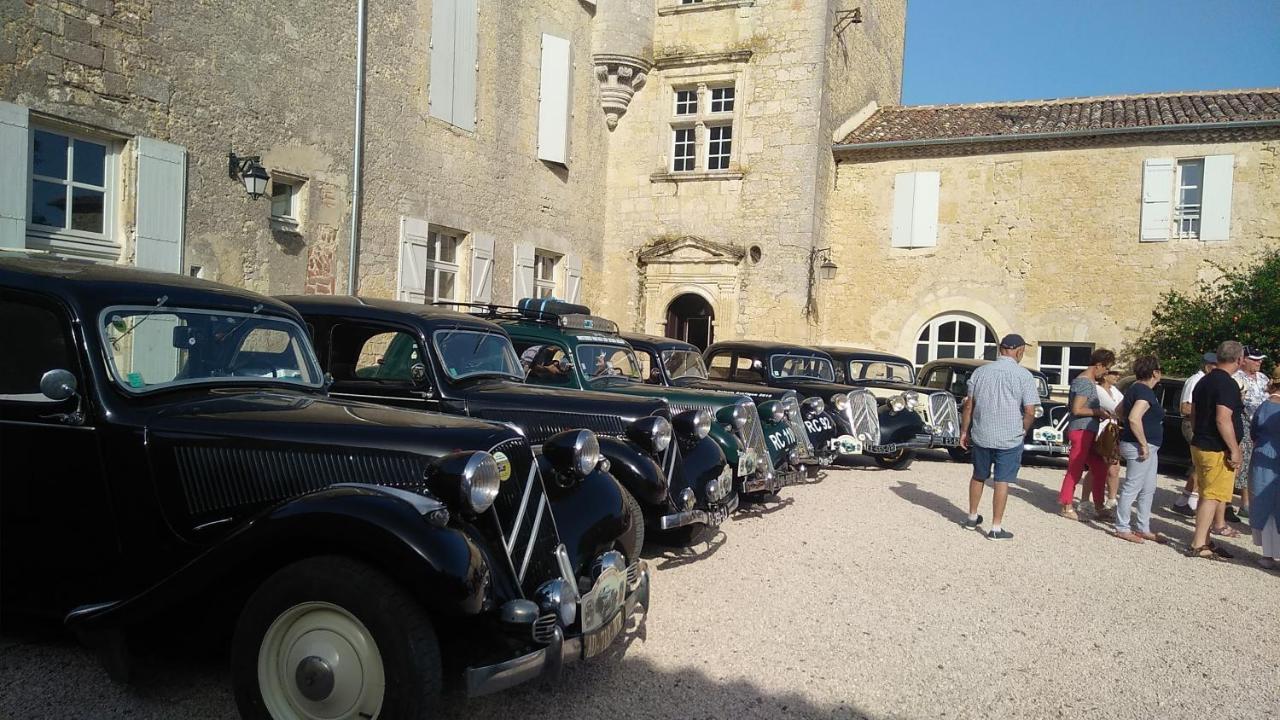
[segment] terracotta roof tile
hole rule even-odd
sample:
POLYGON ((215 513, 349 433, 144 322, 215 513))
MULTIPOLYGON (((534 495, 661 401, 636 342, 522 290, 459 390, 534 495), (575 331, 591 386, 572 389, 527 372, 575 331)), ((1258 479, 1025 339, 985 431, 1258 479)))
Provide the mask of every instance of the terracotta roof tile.
POLYGON ((958 139, 1098 130, 1120 128, 1142 129, 1156 127, 1280 119, 1280 89, 1249 90, 1077 98, 1001 103, 881 107, 837 144, 842 145, 864 145, 869 143, 958 139))

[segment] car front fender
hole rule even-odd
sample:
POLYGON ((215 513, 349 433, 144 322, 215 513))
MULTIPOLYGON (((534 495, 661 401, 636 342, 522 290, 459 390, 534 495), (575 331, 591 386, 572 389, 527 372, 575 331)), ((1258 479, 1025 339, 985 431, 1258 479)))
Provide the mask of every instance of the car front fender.
POLYGON ((881 438, 880 443, 884 445, 896 443, 904 443, 915 439, 918 434, 925 432, 924 422, 919 413, 911 410, 904 410, 894 413, 886 404, 879 407, 878 414, 881 431, 881 438))
POLYGON ((649 456, 625 440, 601 435, 598 439, 602 455, 610 461, 610 472, 622 486, 628 490, 640 503, 650 506, 665 506, 669 491, 669 485, 661 467, 649 456))
MULTIPOLYGON (((629 559, 637 556, 628 512, 622 496, 622 488, 613 475, 598 468, 585 477, 564 487, 558 485, 548 488, 550 503, 560 538, 568 553, 571 564, 578 576, 589 576, 591 562, 602 553, 618 546, 629 559)), ((544 456, 539 453, 538 459, 543 479, 559 477, 544 456)))

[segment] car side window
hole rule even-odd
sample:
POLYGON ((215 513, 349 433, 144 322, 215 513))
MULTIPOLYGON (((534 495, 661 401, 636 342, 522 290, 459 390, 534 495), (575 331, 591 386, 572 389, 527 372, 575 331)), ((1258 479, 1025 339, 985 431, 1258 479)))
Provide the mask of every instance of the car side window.
POLYGON ((1181 410, 1180 403, 1182 387, 1169 384, 1162 383, 1157 385, 1156 392, 1160 394, 1161 403, 1166 414, 1181 418, 1181 410))
POLYGON ((925 380, 925 386, 934 389, 950 391, 949 383, 951 372, 945 368, 937 368, 930 371, 925 380))
POLYGON ((952 371, 951 387, 950 391, 953 395, 960 396, 967 396, 968 391, 968 387, 967 383, 971 372, 964 369, 956 369, 952 371))
POLYGON ((40 380, 48 370, 63 369, 76 373, 78 369, 73 342, 68 331, 68 324, 62 312, 50 306, 18 299, 0 297, 0 347, 7 348, 0 363, 0 401, 19 402, 55 403, 40 391, 40 380))
POLYGON ((640 349, 636 349, 636 356, 643 381, 648 384, 662 385, 661 371, 658 365, 658 359, 651 351, 640 349))
POLYGON ((758 359, 745 356, 737 356, 735 364, 735 368, 734 379, 737 380, 750 383, 764 382, 763 366, 758 359))
POLYGON ((520 360, 526 374, 526 382, 532 384, 559 387, 575 387, 572 361, 562 347, 554 344, 543 344, 514 342, 515 347, 520 356, 520 360))
POLYGON ((416 339, 409 332, 389 330, 385 328, 345 324, 334 326, 331 337, 329 357, 329 371, 336 381, 373 381, 393 383, 412 383, 410 367, 422 360, 416 339))
POLYGON ((730 354, 724 353, 713 355, 708 366, 708 375, 709 379, 718 380, 730 380, 732 376, 732 358, 730 354))

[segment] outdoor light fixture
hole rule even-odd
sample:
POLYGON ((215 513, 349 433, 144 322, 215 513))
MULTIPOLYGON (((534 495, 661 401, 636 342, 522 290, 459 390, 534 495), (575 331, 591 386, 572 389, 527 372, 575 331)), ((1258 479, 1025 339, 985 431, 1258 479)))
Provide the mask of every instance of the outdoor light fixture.
POLYGON ((831 258, 831 247, 826 248, 814 248, 810 251, 808 274, 807 300, 804 310, 804 316, 810 319, 816 316, 817 306, 815 291, 816 280, 820 278, 825 281, 834 280, 838 267, 831 258))
POLYGON ((237 157, 232 151, 229 155, 229 177, 242 181, 249 197, 254 200, 261 198, 265 193, 270 176, 261 165, 259 156, 237 157))

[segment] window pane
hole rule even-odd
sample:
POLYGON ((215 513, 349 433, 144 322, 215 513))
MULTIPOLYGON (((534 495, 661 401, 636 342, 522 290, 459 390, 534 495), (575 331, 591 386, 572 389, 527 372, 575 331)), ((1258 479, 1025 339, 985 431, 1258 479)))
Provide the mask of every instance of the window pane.
POLYGON ((32 203, 30 220, 31 224, 65 227, 66 223, 65 211, 66 207, 66 189, 64 185, 41 181, 32 181, 32 203))
POLYGON ((33 174, 41 175, 66 180, 68 138, 48 132, 36 130, 34 138, 33 149, 33 174))
POLYGON ((975 359, 977 349, 975 345, 961 345, 959 348, 958 357, 966 359, 975 359))
POLYGON ((967 323, 958 323, 958 330, 959 340, 963 342, 975 342, 977 329, 975 325, 967 323))
POLYGON ((675 115, 692 115, 697 113, 697 94, 695 90, 681 90, 676 92, 676 102, 675 115))
POLYGON ((1060 381, 1061 372, 1059 369, 1048 367, 1042 367, 1041 370, 1048 377, 1048 382, 1052 385, 1058 385, 1065 384, 1060 381))
POLYGON ((695 142, 694 130, 690 128, 682 128, 674 131, 673 158, 673 171, 693 171, 695 166, 694 160, 695 142))
POLYGON ((984 359, 989 360, 995 360, 997 356, 997 350, 995 344, 989 344, 985 346, 984 355, 984 359))
POLYGON ((440 261, 454 263, 456 260, 457 238, 447 235, 438 235, 439 239, 438 258, 440 261))
POLYGON ((916 350, 916 355, 915 360, 917 364, 922 365, 929 361, 928 352, 928 343, 918 343, 916 350))
POLYGON ((1041 365, 1061 366, 1063 347, 1057 346, 1043 345, 1041 348, 1041 365))
POLYGON ((939 325, 939 331, 938 340, 941 342, 955 342, 958 322, 954 321, 949 321, 939 325))
POLYGON ((940 359, 950 359, 955 357, 955 347, 952 345, 939 345, 937 357, 940 359))
POLYGON ((917 340, 921 342, 928 342, 931 338, 932 325, 930 324, 925 326, 924 326, 917 340))
POLYGON ((39 385, 44 372, 54 369, 76 370, 62 318, 50 310, 14 301, 0 301, 0 344, 7 348, 22 348, 22 352, 5 353, 4 373, 0 373, 0 397, 8 395, 32 396, 21 398, 37 401, 47 400, 40 394, 39 385))
POLYGON ((72 221, 71 225, 72 229, 101 234, 103 230, 104 206, 104 195, 102 191, 79 188, 73 188, 72 221))
POLYGON ((74 143, 74 159, 73 178, 75 182, 103 187, 105 183, 106 146, 99 144, 76 139, 74 143))
POLYGON ((456 274, 452 272, 438 271, 438 299, 445 300, 450 300, 454 299, 456 274))
POLYGON ((293 216, 292 207, 292 202, 293 188, 289 184, 273 182, 271 194, 271 213, 273 216, 290 218, 293 216))
POLYGON ((1082 367, 1087 367, 1092 353, 1091 347, 1085 346, 1077 346, 1070 349, 1070 364, 1082 367))

